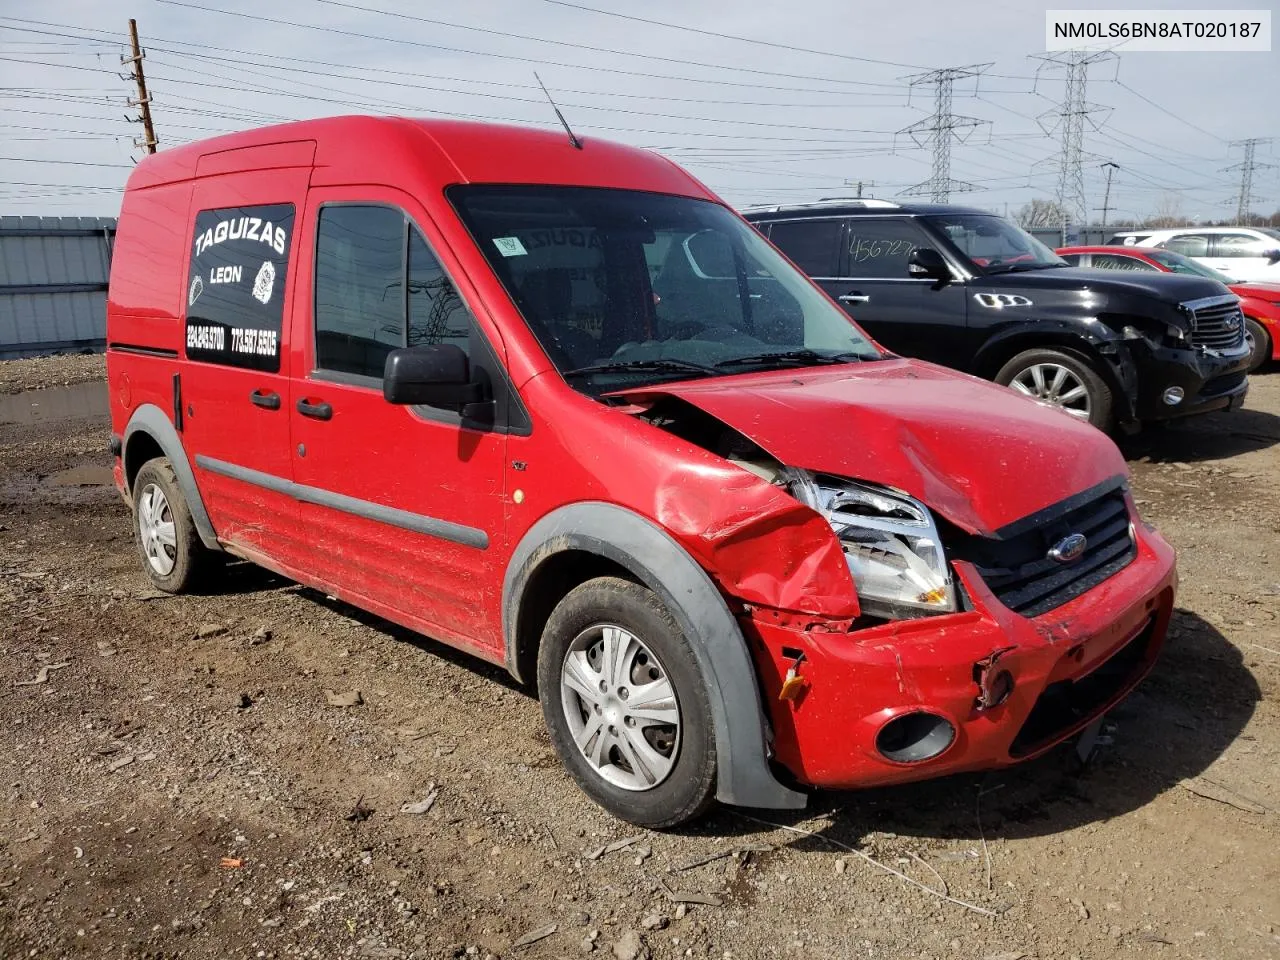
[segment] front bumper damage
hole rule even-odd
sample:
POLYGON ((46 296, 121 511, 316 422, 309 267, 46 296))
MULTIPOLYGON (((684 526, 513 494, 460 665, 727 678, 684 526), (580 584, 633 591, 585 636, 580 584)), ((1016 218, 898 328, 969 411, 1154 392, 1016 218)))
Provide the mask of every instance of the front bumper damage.
POLYGON ((1151 668, 1163 644, 1173 606, 1176 576, 1173 550, 1158 534, 1138 523, 1135 560, 1103 583, 1046 614, 1030 619, 1004 608, 968 562, 954 563, 973 609, 954 614, 894 622, 850 632, 847 625, 751 606, 740 615, 772 713, 775 761, 798 783, 821 788, 859 788, 912 781, 959 772, 1002 767, 1036 756, 1081 730, 1126 696, 1151 668), (947 719, 955 733, 936 756, 922 760, 889 759, 882 750, 881 732, 894 719, 921 712, 947 719))
POLYGON ((1250 352, 1246 344, 1229 352, 1215 353, 1197 349, 1154 345, 1145 341, 1130 341, 1127 351, 1136 373, 1137 389, 1131 400, 1135 419, 1146 421, 1175 419, 1184 416, 1238 407, 1242 404, 1248 389, 1247 372, 1250 352), (1183 399, 1176 405, 1167 404, 1163 398, 1170 386, 1183 390, 1183 399))

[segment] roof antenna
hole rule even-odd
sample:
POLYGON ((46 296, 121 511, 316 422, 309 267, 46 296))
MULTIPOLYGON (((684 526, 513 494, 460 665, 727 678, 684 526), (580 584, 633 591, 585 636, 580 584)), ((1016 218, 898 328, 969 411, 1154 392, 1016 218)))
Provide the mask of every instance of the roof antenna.
POLYGON ((568 135, 571 145, 578 150, 583 150, 583 144, 581 139, 576 136, 545 86, 535 70, 535 78, 552 106, 555 113, 568 135))

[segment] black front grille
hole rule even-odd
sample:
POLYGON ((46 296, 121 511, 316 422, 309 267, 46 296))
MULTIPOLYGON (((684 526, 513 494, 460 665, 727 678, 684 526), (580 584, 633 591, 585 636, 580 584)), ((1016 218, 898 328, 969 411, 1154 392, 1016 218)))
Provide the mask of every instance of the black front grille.
POLYGON ((1244 344, 1245 327, 1239 305, 1233 301, 1200 306, 1192 310, 1194 325, 1190 338, 1193 345, 1219 351, 1235 349, 1244 344))
POLYGON ((1136 553, 1123 486, 1114 486, 1078 504, 1061 504, 1011 526, 1011 532, 992 538, 969 536, 956 543, 950 551, 953 558, 971 561, 984 581, 1003 604, 1023 616, 1036 617, 1063 604, 1103 582, 1131 562, 1136 553), (1088 540, 1083 554, 1067 564, 1050 556, 1051 549, 1071 534, 1081 534, 1088 540))

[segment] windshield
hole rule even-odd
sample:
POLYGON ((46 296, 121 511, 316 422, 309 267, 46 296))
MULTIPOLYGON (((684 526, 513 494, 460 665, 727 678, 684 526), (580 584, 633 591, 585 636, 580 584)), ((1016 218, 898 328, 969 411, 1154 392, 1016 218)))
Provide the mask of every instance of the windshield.
POLYGON ((1142 251, 1147 256, 1176 273, 1200 276, 1214 279, 1225 284, 1230 284, 1236 282, 1225 274, 1197 262, 1179 253, 1155 248, 1142 251))
POLYGON ((1261 228, 1258 228, 1261 233, 1274 239, 1280 240, 1280 230, 1265 227, 1261 228))
POLYGON ((1049 248, 1013 223, 998 216, 973 214, 936 216, 928 218, 934 227, 946 235, 983 275, 1019 270, 1069 266, 1049 248))
POLYGON ((549 357, 572 386, 592 394, 670 379, 723 375, 773 367, 878 359, 882 356, 849 319, 751 228, 719 204, 688 198, 624 190, 557 186, 472 185, 452 186, 447 192, 459 215, 549 357))

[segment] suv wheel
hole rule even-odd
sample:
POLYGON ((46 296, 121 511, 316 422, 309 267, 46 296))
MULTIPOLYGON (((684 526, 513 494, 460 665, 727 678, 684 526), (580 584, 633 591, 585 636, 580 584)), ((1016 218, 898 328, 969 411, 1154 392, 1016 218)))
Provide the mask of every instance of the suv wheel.
POLYGON ((135 537, 146 573, 157 588, 170 593, 182 592, 190 587, 208 562, 210 553, 200 540, 171 465, 166 458, 155 458, 142 465, 133 483, 135 537))
POLYGON ((1271 344, 1267 329, 1258 321, 1250 317, 1245 317, 1246 332, 1252 339, 1253 346, 1249 361, 1248 372, 1252 373, 1261 367, 1271 358, 1271 344))
POLYGON ((657 595, 642 586, 616 578, 600 578, 586 582, 568 593, 548 618, 539 651, 538 680, 541 705, 556 750, 578 784, 593 800, 616 817, 650 828, 671 828, 696 818, 708 808, 714 795, 716 758, 713 727, 704 682, 687 639, 657 595))
POLYGON ((995 381, 1030 397, 1059 407, 1073 416, 1104 430, 1110 426, 1112 401, 1110 389, 1088 360, 1072 351, 1047 348, 1036 348, 1017 354, 996 373, 995 381))

